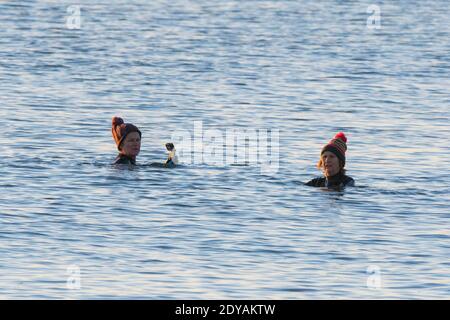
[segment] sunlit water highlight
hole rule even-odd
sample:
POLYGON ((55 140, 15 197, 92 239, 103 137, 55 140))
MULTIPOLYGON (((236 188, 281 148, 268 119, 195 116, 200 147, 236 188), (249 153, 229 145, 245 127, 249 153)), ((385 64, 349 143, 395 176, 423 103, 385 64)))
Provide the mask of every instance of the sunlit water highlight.
POLYGON ((176 1, 77 1, 81 6, 81 29, 68 29, 66 23, 70 1, 0 1, 0 117, 1 121, 0 298, 96 299, 100 298, 177 299, 257 298, 272 299, 335 298, 450 298, 449 168, 450 38, 447 1, 377 1, 381 9, 381 29, 367 29, 369 1, 176 1), (144 135, 140 164, 165 160, 164 144, 176 129, 193 130, 193 121, 202 121, 204 127, 224 132, 228 128, 278 129, 280 133, 280 170, 274 175, 263 175, 257 165, 241 166, 192 164, 169 170, 144 166, 129 170, 109 166, 117 153, 110 132, 111 117, 116 114, 139 126, 144 135), (345 131, 349 139, 348 170, 358 186, 338 194, 301 185, 319 173, 314 166, 321 148, 338 131, 345 131), (68 289, 69 266, 80 267, 81 289, 68 289), (369 274, 366 269, 375 266, 381 273, 369 274))

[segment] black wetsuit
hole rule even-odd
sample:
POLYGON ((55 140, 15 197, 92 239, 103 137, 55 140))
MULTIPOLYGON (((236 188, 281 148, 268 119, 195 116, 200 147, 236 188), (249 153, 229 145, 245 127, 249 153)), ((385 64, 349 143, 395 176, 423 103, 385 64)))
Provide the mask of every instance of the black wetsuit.
POLYGON ((136 165, 136 160, 132 158, 122 154, 119 154, 115 160, 113 164, 119 164, 136 165))
POLYGON ((165 168, 166 167, 172 168, 176 166, 172 159, 170 158, 168 158, 164 164, 165 168))
POLYGON ((354 186, 355 184, 354 179, 348 176, 347 176, 341 172, 336 175, 328 178, 324 177, 314 179, 304 184, 308 186, 319 187, 325 187, 334 189, 338 189, 343 188, 347 186, 354 186))
MULTIPOLYGON (((121 154, 119 154, 115 160, 113 164, 115 165, 117 164, 136 165, 136 160, 125 155, 121 154)), ((151 163, 150 166, 161 167, 167 167, 172 168, 177 166, 175 164, 170 157, 163 163, 151 163)))

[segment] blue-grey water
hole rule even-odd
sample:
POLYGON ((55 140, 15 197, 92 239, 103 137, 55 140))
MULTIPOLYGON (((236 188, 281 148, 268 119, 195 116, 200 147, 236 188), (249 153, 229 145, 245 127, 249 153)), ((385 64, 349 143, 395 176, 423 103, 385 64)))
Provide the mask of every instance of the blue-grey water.
POLYGON ((411 299, 450 299, 450 125, 450 29, 448 0, 412 1, 282 1, 268 0, 80 1, 0 1, 0 298, 51 299, 326 299, 411 299), (244 165, 188 163, 171 170, 144 165, 165 160, 164 145, 176 130, 194 131, 194 121, 200 121, 205 129, 225 130, 232 128, 279 130, 279 170, 264 175, 258 163, 244 165), (339 130, 348 136, 347 169, 358 185, 343 192, 330 192, 301 185, 321 173, 315 167, 322 146, 339 130), (117 152, 110 130, 111 117, 118 114, 139 127, 144 135, 136 169, 110 166, 117 152), (380 6, 380 29, 368 28, 368 6, 380 6), (71 20, 73 5, 80 5, 80 25, 71 20))

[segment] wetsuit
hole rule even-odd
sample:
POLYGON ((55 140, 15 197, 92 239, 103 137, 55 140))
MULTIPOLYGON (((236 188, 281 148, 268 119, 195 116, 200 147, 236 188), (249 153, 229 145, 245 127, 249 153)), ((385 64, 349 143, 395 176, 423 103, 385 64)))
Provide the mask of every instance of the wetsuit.
POLYGON ((355 184, 354 179, 348 176, 347 176, 341 172, 333 176, 328 178, 324 177, 314 179, 304 184, 308 186, 319 187, 325 187, 329 188, 338 189, 343 188, 347 186, 354 186, 355 184))
POLYGON ((169 157, 164 164, 165 168, 166 167, 172 168, 176 166, 172 159, 169 157))
POLYGON ((115 160, 113 164, 121 164, 136 165, 136 160, 132 158, 122 154, 119 154, 115 160))

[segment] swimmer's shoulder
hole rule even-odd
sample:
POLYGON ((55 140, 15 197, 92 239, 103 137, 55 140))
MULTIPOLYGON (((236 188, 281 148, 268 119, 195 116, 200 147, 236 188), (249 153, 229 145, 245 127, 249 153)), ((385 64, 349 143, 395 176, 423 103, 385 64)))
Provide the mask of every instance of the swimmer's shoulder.
POLYGON ((346 186, 353 187, 355 186, 355 180, 351 177, 345 175, 342 184, 343 182, 343 186, 346 187, 346 186))
POLYGON ((125 164, 126 165, 134 165, 137 163, 134 160, 129 157, 125 156, 126 155, 119 154, 116 158, 114 162, 113 161, 113 165, 125 164))
POLYGON ((323 177, 319 177, 315 178, 306 183, 305 184, 305 185, 315 187, 324 187, 326 182, 326 179, 323 177))

